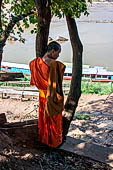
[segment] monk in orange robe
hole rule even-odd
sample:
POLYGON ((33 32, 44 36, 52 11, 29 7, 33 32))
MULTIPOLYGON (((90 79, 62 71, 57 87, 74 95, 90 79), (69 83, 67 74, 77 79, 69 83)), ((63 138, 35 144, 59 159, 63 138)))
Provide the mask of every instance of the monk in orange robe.
POLYGON ((38 141, 47 145, 55 148, 59 146, 62 142, 62 129, 63 131, 62 124, 62 114, 64 103, 64 98, 62 90, 62 84, 63 76, 65 68, 64 64, 56 60, 59 56, 60 51, 61 53, 61 45, 54 41, 50 43, 49 43, 47 51, 45 55, 41 58, 39 57, 30 62, 31 79, 30 83, 31 85, 35 85, 39 90, 39 111, 38 130, 39 128, 38 135, 38 141))

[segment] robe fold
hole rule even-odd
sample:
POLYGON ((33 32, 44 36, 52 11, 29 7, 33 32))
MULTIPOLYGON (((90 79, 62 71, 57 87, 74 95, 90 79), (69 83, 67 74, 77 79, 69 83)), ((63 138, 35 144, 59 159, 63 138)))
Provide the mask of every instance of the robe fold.
POLYGON ((60 62, 53 60, 51 61, 50 66, 49 68, 39 56, 38 58, 37 58, 30 62, 31 79, 30 83, 31 85, 35 85, 39 90, 39 110, 38 129, 39 129, 38 134, 38 141, 39 141, 50 146, 55 148, 62 143, 62 115, 64 100, 62 89, 62 83, 65 66, 60 62))

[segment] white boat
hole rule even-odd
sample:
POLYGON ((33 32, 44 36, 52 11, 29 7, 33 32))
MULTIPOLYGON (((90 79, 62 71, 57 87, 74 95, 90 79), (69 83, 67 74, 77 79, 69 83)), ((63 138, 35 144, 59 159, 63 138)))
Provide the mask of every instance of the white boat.
MULTIPOLYGON (((88 67, 83 66, 82 75, 82 80, 92 81, 95 82, 101 81, 102 82, 109 82, 113 81, 113 72, 109 71, 108 71, 103 67, 97 66, 93 67, 87 66, 88 67)), ((64 79, 71 79, 72 77, 72 66, 67 66, 64 74, 64 79)))

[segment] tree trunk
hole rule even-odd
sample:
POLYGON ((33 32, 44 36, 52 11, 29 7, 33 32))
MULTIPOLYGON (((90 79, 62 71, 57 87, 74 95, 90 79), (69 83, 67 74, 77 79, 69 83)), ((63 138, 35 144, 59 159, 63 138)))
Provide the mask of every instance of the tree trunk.
POLYGON ((66 135, 67 135, 69 127, 74 115, 76 108, 78 104, 79 99, 81 95, 81 85, 82 67, 82 57, 83 47, 81 41, 80 41, 78 33, 76 24, 75 19, 71 18, 70 16, 66 16, 66 19, 68 27, 71 43, 73 51, 73 58, 72 73, 72 77, 70 89, 69 94, 66 101, 64 108, 63 117, 63 134, 66 135))
MULTIPOLYGON (((0 35, 1 33, 1 29, 2 25, 1 20, 1 12, 2 0, 0 0, 0 35)), ((2 57, 3 51, 1 49, 1 42, 0 44, 0 70, 1 72, 1 67, 2 57)))
POLYGON ((1 11, 2 1, 4 0, 0 0, 0 28, 2 26, 1 19, 1 11))
POLYGON ((49 33, 49 29, 51 20, 51 15, 50 4, 50 0, 39 0, 41 1, 35 0, 36 5, 38 12, 38 25, 39 33, 37 33, 36 38, 36 57, 43 57, 44 53, 45 54, 47 46, 49 33))
POLYGON ((3 52, 1 50, 0 53, 0 70, 1 72, 1 68, 2 56, 3 52))

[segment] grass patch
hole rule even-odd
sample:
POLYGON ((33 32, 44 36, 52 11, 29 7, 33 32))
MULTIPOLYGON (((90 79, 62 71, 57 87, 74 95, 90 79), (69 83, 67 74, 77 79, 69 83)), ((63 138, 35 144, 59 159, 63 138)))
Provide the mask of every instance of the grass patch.
POLYGON ((4 85, 5 83, 4 82, 0 82, 0 86, 4 85))
POLYGON ((20 87, 30 87, 30 84, 26 84, 22 83, 23 84, 19 83, 7 83, 7 86, 20 87))
POLYGON ((20 78, 16 80, 11 82, 12 81, 7 82, 9 81, 4 82, 0 82, 0 86, 7 86, 20 87, 30 87, 30 76, 25 76, 25 74, 23 78, 20 78))
MULTIPOLYGON (((108 83, 107 81, 106 83, 96 82, 82 81, 81 85, 81 89, 82 93, 87 94, 94 94, 103 95, 107 95, 113 92, 113 86, 111 82, 108 83)), ((69 89, 70 85, 70 83, 66 83, 64 88, 67 89, 65 88, 69 89)), ((69 91, 70 90, 65 90, 65 94, 68 95, 69 91)))
POLYGON ((111 83, 107 83, 93 82, 88 82, 82 81, 81 87, 82 93, 89 94, 95 94, 102 95, 106 95, 113 92, 113 88, 111 83))
MULTIPOLYGON (((87 94, 94 94, 103 95, 107 95, 111 93, 113 93, 113 88, 111 82, 109 83, 92 82, 87 81, 82 81, 81 85, 81 89, 82 93, 87 94)), ((19 81, 17 82, 8 82, 10 83, 6 82, 0 82, 0 86, 10 86, 25 87, 30 87, 30 78, 32 77, 28 76, 25 76, 24 74, 24 78, 19 79, 19 81)), ((68 95, 69 94, 70 82, 71 81, 65 82, 67 81, 64 81, 64 85, 65 95, 68 95)))
POLYGON ((26 114, 24 117, 24 119, 31 119, 38 118, 38 115, 37 114, 35 115, 26 114))
POLYGON ((75 118, 79 120, 90 120, 90 115, 86 113, 75 113, 75 118))
POLYGON ((30 81, 31 77, 30 75, 28 76, 23 75, 25 76, 19 80, 24 81, 30 81))

